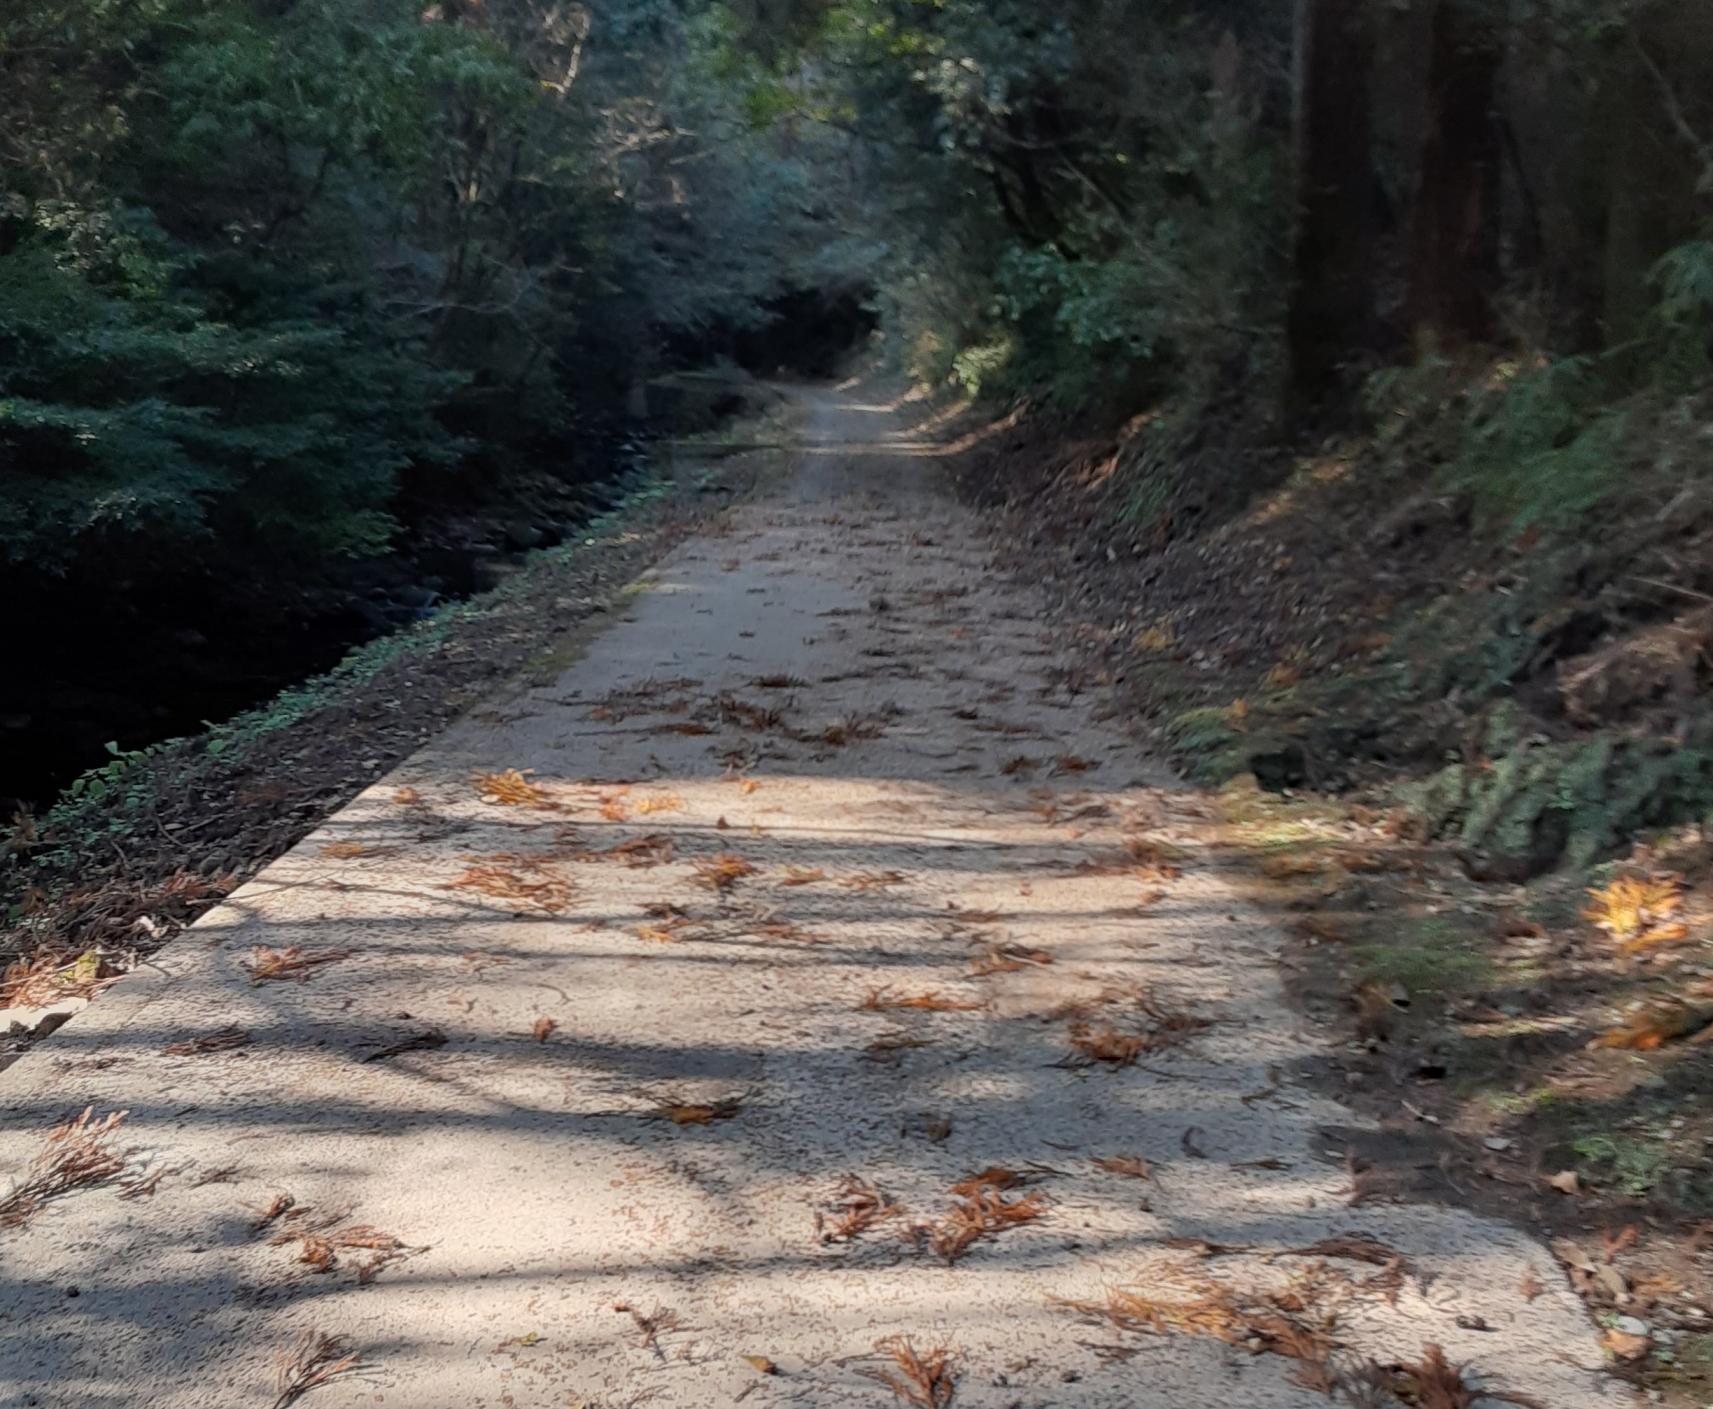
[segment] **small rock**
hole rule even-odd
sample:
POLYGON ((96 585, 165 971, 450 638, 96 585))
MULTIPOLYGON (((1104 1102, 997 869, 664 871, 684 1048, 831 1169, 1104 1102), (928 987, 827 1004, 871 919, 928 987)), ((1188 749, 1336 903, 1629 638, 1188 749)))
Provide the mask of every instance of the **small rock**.
POLYGON ((65 1025, 82 1006, 86 1006, 86 1002, 79 1002, 77 1007, 66 1008, 58 1006, 42 1014, 37 1022, 34 1035, 38 1038, 46 1037, 65 1025))
POLYGON ((68 997, 48 1006, 36 1008, 16 1007, 0 1009, 0 1035, 45 1037, 55 1031, 88 1005, 89 999, 82 997, 68 997))
POLYGON ((1483 1140, 1484 1147, 1491 1151, 1500 1152, 1510 1149, 1513 1142, 1509 1139, 1504 1137, 1490 1136, 1483 1140))
POLYGON ((1569 1239, 1560 1238, 1552 1242, 1551 1249, 1561 1261, 1578 1270, 1592 1274, 1596 1265, 1589 1253, 1579 1244, 1569 1239))
POLYGON ((1549 1186, 1567 1195, 1576 1195, 1579 1191, 1579 1179, 1577 1173, 1573 1170, 1565 1170, 1550 1176, 1547 1181, 1549 1186))
POLYGON ((1633 1316, 1618 1316, 1612 1323, 1612 1329, 1628 1336, 1645 1337, 1650 1335, 1651 1329, 1648 1322, 1633 1316))
POLYGON ((1626 1279, 1620 1271, 1608 1263, 1597 1268, 1592 1275, 1595 1282, 1602 1291, 1616 1302, 1623 1302, 1629 1300, 1629 1289, 1626 1279))

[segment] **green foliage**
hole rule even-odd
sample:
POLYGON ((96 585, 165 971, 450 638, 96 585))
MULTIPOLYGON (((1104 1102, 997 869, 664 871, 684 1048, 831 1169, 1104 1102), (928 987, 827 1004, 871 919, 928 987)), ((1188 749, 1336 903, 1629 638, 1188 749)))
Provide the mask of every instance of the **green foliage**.
MULTIPOLYGON (((209 760, 238 759, 321 710, 348 698, 399 660, 426 659, 460 629, 489 620, 506 621, 516 610, 515 604, 539 590, 540 574, 551 574, 557 565, 623 540, 639 517, 673 492, 673 482, 650 469, 636 468, 621 479, 614 507, 588 521, 578 539, 539 553, 495 591, 469 601, 450 604, 409 628, 358 646, 329 672, 284 691, 264 704, 224 722, 206 722, 205 731, 193 738, 167 740, 146 749, 126 751, 109 742, 110 761, 80 774, 42 818, 42 830, 62 839, 71 850, 98 835, 124 836, 143 825, 158 783, 154 766, 162 760, 198 756, 209 760)), ((31 863, 51 870, 64 863, 70 852, 56 849, 35 853, 31 863)))
POLYGON ((527 0, 499 0, 449 16, 410 0, 301 0, 263 7, 246 0, 20 0, 0 24, 0 414, 0 559, 56 572, 115 547, 139 558, 219 555, 280 564, 384 549, 410 476, 470 462, 499 467, 565 439, 590 411, 610 415, 630 379, 651 370, 662 344, 758 323, 782 288, 837 277, 850 248, 831 253, 813 173, 824 143, 780 140, 791 92, 781 72, 744 47, 724 5, 622 0, 597 12, 527 0))
POLYGON ((1450 425, 1454 436, 1439 477, 1446 487, 1471 493, 1485 528, 1565 530, 1580 524, 1632 484, 1643 456, 1672 453, 1671 417, 1660 413, 1675 398, 1699 394, 1713 365, 1713 241, 1694 240, 1669 251, 1651 272, 1658 299, 1642 335, 1630 343, 1583 355, 1512 355, 1493 364, 1474 382, 1468 365, 1431 353, 1412 366, 1386 368, 1368 378, 1363 401, 1382 442, 1395 444, 1403 455, 1421 455, 1424 435, 1450 425))
POLYGON ((1193 382, 1234 355, 1262 358, 1285 283, 1278 260, 1288 222, 1280 148, 1260 131, 1259 108, 1272 79, 1259 65, 1220 60, 1227 19, 1193 3, 1074 5, 1050 12, 1033 5, 950 0, 930 6, 849 0, 833 8, 821 32, 827 75, 811 99, 825 121, 850 126, 868 143, 882 178, 863 217, 889 235, 883 265, 889 327, 917 371, 942 378, 967 365, 988 395, 1041 387, 1067 406, 1124 393, 1142 383, 1193 382), (1000 345, 1009 347, 1002 376, 991 363, 1000 345))
POLYGON ((1512 363, 1472 399, 1458 456, 1448 475, 1452 484, 1473 490, 1487 516, 1521 526, 1548 521, 1562 525, 1576 521, 1602 502, 1621 481, 1627 421, 1624 411, 1614 405, 1608 359, 1589 356, 1552 359, 1531 368, 1512 363))
POLYGON ((1524 739, 1481 766, 1454 764, 1405 791, 1405 798, 1433 835, 1454 838, 1461 849, 1494 875, 1518 880, 1540 875, 1562 863, 1583 866, 1615 852, 1627 839, 1649 828, 1702 818, 1713 812, 1713 750, 1706 739, 1681 747, 1654 741, 1601 736, 1563 744, 1524 739))
POLYGON ((1599 1133, 1581 1135, 1573 1141, 1572 1148, 1577 1157, 1591 1166, 1598 1180, 1612 1184, 1627 1197, 1634 1199, 1645 1198, 1670 1175, 1672 1168, 1671 1152, 1666 1135, 1662 1132, 1648 1139, 1599 1133))
POLYGON ((1672 249, 1658 262, 1651 275, 1659 296, 1655 312, 1654 363, 1661 380, 1673 390, 1693 390, 1713 368, 1710 348, 1713 344, 1713 240, 1695 240, 1672 249))
POLYGON ((213 320, 153 231, 130 231, 108 250, 81 225, 71 233, 37 230, 0 265, 0 447, 12 467, 0 505, 0 556, 45 567, 64 563, 98 537, 107 543, 131 535, 193 540, 219 529, 238 540, 271 541, 282 551, 370 552, 386 540, 395 477, 407 464, 446 460, 457 448, 430 414, 453 380, 329 320, 258 321, 245 328, 213 320))
POLYGON ((1207 706, 1190 709, 1173 717, 1166 726, 1166 735, 1175 757, 1196 781, 1217 786, 1249 770, 1251 755, 1266 745, 1234 726, 1230 712, 1224 707, 1207 706))
POLYGON ((999 336, 989 342, 966 346, 952 357, 950 379, 969 391, 970 395, 979 396, 1010 381, 1007 374, 1018 354, 1017 340, 1011 336, 999 336))

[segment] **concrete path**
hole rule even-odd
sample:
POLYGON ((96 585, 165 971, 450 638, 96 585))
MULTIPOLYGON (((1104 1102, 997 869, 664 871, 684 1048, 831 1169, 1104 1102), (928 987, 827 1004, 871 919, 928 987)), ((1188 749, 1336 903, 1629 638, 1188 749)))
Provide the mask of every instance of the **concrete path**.
POLYGON ((1271 936, 1196 852, 1176 854, 1198 812, 1108 723, 1031 596, 991 577, 978 525, 940 490, 921 408, 877 406, 851 390, 812 394, 796 476, 657 566, 625 612, 555 684, 494 701, 355 803, 0 1078, 0 1189, 22 1176, 53 1123, 84 1108, 131 1113, 109 1145, 133 1150, 123 1181, 70 1192, 0 1232, 0 1406, 235 1408, 290 1402, 278 1361, 327 1334, 359 1359, 302 1396, 313 1407, 893 1405, 904 1339, 928 1364, 914 1403, 1073 1409, 1311 1409, 1329 1378, 1414 1360, 1433 1342, 1485 1384, 1560 1409, 1629 1402, 1600 1371, 1595 1333, 1545 1250, 1515 1230, 1444 1208, 1350 1205, 1350 1178, 1314 1132, 1355 1118, 1289 1080, 1318 1044, 1282 999, 1271 936))

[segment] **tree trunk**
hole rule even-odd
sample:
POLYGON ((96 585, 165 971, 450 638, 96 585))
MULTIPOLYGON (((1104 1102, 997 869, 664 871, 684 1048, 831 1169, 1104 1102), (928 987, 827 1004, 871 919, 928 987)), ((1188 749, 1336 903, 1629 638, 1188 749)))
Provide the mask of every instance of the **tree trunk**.
POLYGON ((1367 0, 1297 0, 1295 98, 1297 213, 1294 292, 1287 325, 1293 394, 1299 412, 1321 402, 1337 387, 1345 362, 1371 343, 1374 320, 1374 233, 1375 187, 1371 134, 1372 39, 1366 22, 1367 0))
POLYGON ((1496 99, 1502 52, 1491 26, 1468 12, 1464 0, 1440 0, 1433 17, 1426 138, 1411 225, 1407 314, 1412 331, 1418 336, 1450 344, 1487 341, 1493 333, 1493 299, 1500 282, 1500 194, 1503 148, 1496 99))

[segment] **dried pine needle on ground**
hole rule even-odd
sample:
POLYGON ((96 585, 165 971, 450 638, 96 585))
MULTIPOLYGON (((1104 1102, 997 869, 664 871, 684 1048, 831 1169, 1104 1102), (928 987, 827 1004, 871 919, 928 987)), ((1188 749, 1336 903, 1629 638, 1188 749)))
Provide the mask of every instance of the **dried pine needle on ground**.
POLYGON ((956 1383, 950 1352, 942 1346, 919 1352, 908 1337, 891 1337, 876 1343, 875 1349, 891 1358, 896 1368, 889 1370, 873 1369, 862 1372, 885 1385, 902 1401, 916 1409, 948 1409, 955 1397, 956 1383))
POLYGON ((50 1202, 81 1189, 90 1189, 117 1182, 133 1169, 131 1151, 115 1147, 112 1140, 130 1114, 122 1110, 98 1118, 90 1106, 75 1117, 55 1126, 19 1181, 0 1197, 0 1229, 20 1227, 50 1202))

